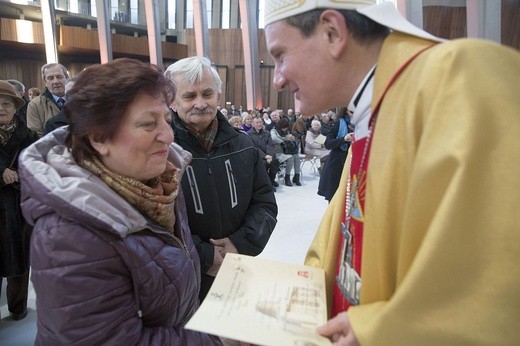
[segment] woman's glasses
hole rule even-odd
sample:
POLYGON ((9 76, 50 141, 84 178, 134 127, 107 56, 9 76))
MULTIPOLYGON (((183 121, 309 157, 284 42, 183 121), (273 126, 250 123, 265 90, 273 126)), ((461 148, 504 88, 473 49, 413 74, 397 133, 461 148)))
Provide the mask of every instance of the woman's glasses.
POLYGON ((13 109, 14 108, 14 104, 10 102, 0 102, 0 104, 4 109, 8 111, 13 109))

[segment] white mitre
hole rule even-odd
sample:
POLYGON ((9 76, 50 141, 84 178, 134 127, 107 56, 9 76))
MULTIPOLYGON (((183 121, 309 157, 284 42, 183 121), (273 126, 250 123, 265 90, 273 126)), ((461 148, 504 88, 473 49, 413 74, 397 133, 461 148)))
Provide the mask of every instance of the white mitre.
POLYGON ((376 0, 265 0, 265 26, 278 21, 316 9, 332 9, 355 10, 376 22, 393 30, 436 41, 443 41, 445 40, 429 34, 406 20, 391 2, 387 1, 380 4, 376 4, 376 0))

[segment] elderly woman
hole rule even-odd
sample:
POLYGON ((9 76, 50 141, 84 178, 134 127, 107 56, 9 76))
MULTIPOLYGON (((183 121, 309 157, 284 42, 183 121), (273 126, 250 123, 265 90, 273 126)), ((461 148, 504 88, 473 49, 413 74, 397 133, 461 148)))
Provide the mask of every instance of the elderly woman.
POLYGON ((22 182, 23 210, 29 222, 35 224, 31 241, 32 281, 37 294, 38 329, 36 339, 36 345, 78 344, 85 345, 114 344, 179 345, 201 345, 220 344, 220 339, 201 333, 185 330, 183 326, 197 309, 200 280, 199 258, 192 242, 180 182, 181 175, 191 159, 191 155, 174 144, 169 107, 176 89, 157 67, 133 59, 118 59, 103 65, 92 66, 83 71, 70 91, 64 109, 70 124, 53 132, 27 149, 20 158, 20 174, 22 182))
POLYGON ((29 247, 30 229, 23 218, 20 206, 20 185, 18 173, 18 158, 22 150, 38 139, 37 134, 27 128, 26 124, 15 114, 17 109, 23 106, 25 102, 22 98, 18 97, 12 85, 5 81, 0 81, 0 218, 0 291, 3 277, 7 277, 7 301, 8 309, 11 313, 13 320, 23 319, 27 314, 27 307, 29 272, 29 247))
POLYGON ((326 149, 324 145, 325 137, 321 133, 321 122, 318 120, 312 120, 311 124, 311 128, 307 132, 305 138, 305 145, 304 150, 305 154, 320 157, 320 172, 323 164, 327 158, 331 150, 326 149), (323 138, 323 141, 317 141, 318 137, 323 138))
POLYGON ((236 115, 237 116, 232 116, 228 121, 233 127, 239 130, 242 130, 242 119, 240 116, 236 115))
POLYGON ((242 115, 242 125, 241 127, 243 131, 247 133, 248 132, 252 129, 253 118, 251 114, 248 112, 243 112, 242 115))

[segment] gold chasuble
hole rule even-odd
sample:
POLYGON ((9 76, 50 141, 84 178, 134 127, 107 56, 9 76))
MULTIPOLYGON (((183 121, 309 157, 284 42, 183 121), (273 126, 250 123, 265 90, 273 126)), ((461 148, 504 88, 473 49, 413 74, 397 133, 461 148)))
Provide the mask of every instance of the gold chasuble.
MULTIPOLYGON (((362 345, 517 345, 520 339, 520 229, 520 139, 520 54, 515 50, 484 41, 463 39, 436 45, 419 55, 395 80, 382 101, 373 135, 368 163, 364 221, 360 305, 351 307, 348 312, 356 336, 362 345)), ((326 268, 328 287, 332 286, 336 262, 329 257, 337 254, 339 231, 338 215, 344 207, 348 169, 344 169, 341 184, 327 211, 305 263, 326 268)), ((373 106, 403 62, 433 42, 395 32, 385 40, 375 74, 373 106)))

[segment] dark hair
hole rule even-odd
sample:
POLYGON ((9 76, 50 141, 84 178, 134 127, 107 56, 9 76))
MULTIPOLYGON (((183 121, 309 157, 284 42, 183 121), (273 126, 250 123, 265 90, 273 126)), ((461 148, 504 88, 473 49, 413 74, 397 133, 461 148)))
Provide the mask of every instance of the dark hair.
MULTIPOLYGON (((361 43, 370 43, 386 37, 390 32, 387 27, 375 22, 367 17, 353 10, 336 10, 341 13, 345 19, 347 28, 352 33, 353 37, 361 43)), ((299 29, 301 33, 304 37, 308 37, 312 35, 319 21, 320 16, 326 9, 317 9, 284 19, 288 24, 299 29)))
POLYGON ((284 118, 280 118, 280 120, 276 123, 276 127, 279 131, 280 130, 284 129, 289 128, 289 121, 284 118))
POLYGON ((67 95, 67 101, 64 107, 64 112, 69 122, 69 133, 66 139, 66 143, 76 162, 81 162, 84 158, 99 157, 97 152, 92 146, 88 137, 90 133, 96 140, 102 142, 108 139, 112 139, 120 125, 129 106, 135 99, 138 94, 143 92, 153 97, 163 97, 165 102, 169 107, 175 96, 175 88, 172 82, 164 76, 162 70, 156 66, 133 59, 124 58, 114 60, 102 65, 94 65, 82 71, 67 95))
POLYGON ((35 96, 39 96, 41 94, 41 90, 39 88, 35 87, 32 87, 28 89, 28 92, 32 91, 35 96))

